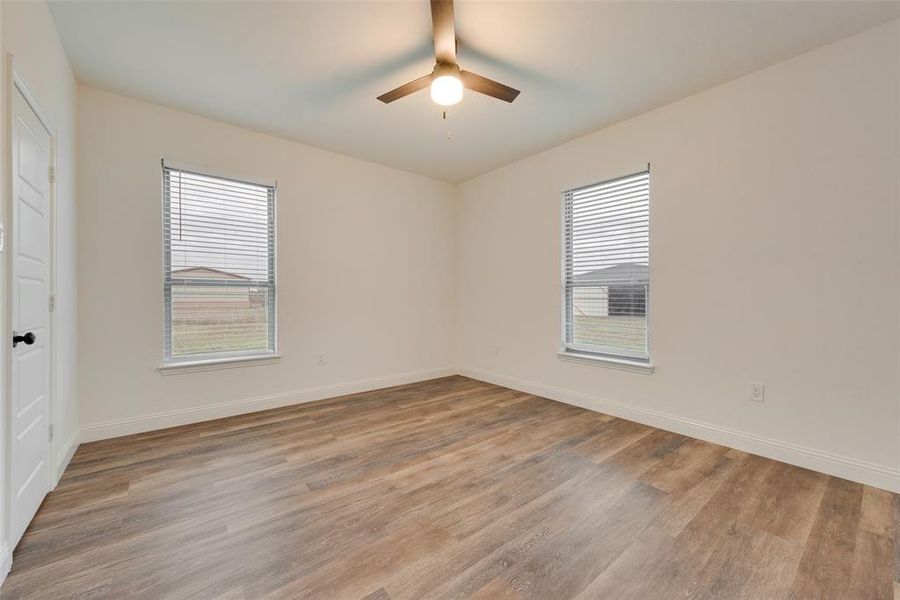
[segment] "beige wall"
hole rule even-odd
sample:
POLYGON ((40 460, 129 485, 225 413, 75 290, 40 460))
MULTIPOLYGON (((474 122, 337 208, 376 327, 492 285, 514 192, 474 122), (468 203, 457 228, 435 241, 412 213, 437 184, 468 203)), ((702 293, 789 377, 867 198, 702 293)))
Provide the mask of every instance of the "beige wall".
POLYGON ((900 484, 900 432, 898 426, 900 391, 900 253, 900 21, 894 22, 667 106, 477 178, 460 186, 457 213, 457 364, 467 373, 884 486, 900 484), (652 162, 651 205, 652 216, 651 353, 657 371, 650 375, 561 360, 556 354, 560 344, 560 191, 643 169, 652 162), (765 404, 747 401, 749 381, 766 384, 765 404))
POLYGON ((56 340, 57 377, 52 409, 56 434, 51 449, 56 468, 63 464, 78 437, 77 357, 76 224, 76 83, 46 4, 42 2, 2 2, 2 49, 14 56, 16 68, 46 117, 53 123, 56 146, 56 211, 57 245, 55 256, 57 285, 56 340))
POLYGON ((453 315, 452 246, 453 187, 447 184, 86 87, 79 88, 79 248, 81 421, 86 440, 261 408, 444 373, 450 362, 453 315), (278 275, 278 322, 280 364, 167 376, 156 372, 162 358, 163 313, 160 161, 162 157, 222 172, 277 179, 278 275), (316 365, 318 353, 325 354, 326 365, 316 365))

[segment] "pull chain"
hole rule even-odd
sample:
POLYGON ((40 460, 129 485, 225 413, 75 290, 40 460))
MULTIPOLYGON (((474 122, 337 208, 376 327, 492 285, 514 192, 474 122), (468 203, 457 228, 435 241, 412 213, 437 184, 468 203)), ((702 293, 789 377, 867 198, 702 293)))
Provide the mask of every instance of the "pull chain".
MULTIPOLYGON (((443 120, 446 121, 448 120, 448 114, 447 110, 443 110, 443 120)), ((448 140, 452 139, 452 135, 448 127, 446 136, 448 140)))

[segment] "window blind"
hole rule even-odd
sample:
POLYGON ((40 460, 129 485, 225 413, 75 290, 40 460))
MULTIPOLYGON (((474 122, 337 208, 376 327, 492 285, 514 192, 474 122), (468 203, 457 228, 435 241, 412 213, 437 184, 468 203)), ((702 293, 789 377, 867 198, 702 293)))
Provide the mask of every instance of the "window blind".
POLYGON ((170 167, 163 163, 164 283, 164 354, 167 362, 271 354, 275 353, 275 187, 224 178, 170 167))
POLYGON ((650 291, 649 214, 650 180, 649 170, 564 192, 564 337, 564 347, 571 350, 649 362, 648 325, 647 315, 650 291))

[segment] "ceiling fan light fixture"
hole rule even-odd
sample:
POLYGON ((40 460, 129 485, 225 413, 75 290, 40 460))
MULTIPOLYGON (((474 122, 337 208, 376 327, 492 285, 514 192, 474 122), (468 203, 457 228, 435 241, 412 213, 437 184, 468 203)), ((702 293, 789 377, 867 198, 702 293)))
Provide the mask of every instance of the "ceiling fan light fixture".
POLYGON ((376 98, 383 103, 388 104, 429 87, 432 100, 439 105, 452 106, 462 99, 464 89, 482 94, 510 103, 514 101, 520 92, 513 88, 471 72, 461 70, 457 62, 455 28, 453 14, 453 0, 430 0, 432 17, 433 38, 436 64, 432 73, 406 83, 376 98))
POLYGON ((462 98, 463 94, 463 85, 459 78, 452 75, 446 75, 435 78, 432 82, 431 87, 431 94, 432 100, 438 104, 445 106, 449 106, 457 104, 462 98))
POLYGON ((455 105, 462 99, 463 93, 463 84, 459 77, 459 68, 453 65, 438 65, 434 70, 430 90, 432 100, 439 105, 448 106, 455 105))

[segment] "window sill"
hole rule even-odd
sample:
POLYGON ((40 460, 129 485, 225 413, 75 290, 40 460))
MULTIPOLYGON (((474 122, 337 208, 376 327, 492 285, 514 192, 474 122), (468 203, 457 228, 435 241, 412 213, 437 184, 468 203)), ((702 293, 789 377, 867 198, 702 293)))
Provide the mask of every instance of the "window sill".
POLYGON ((652 374, 655 369, 654 365, 640 361, 603 356, 563 349, 558 352, 559 358, 563 360, 612 368, 645 374, 652 374))
POLYGON ((157 369, 161 375, 172 375, 254 366, 272 364, 276 364, 282 359, 280 355, 267 354, 255 356, 235 357, 167 363, 161 364, 157 369))

